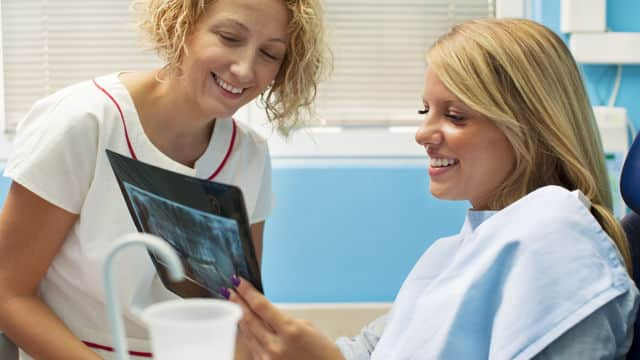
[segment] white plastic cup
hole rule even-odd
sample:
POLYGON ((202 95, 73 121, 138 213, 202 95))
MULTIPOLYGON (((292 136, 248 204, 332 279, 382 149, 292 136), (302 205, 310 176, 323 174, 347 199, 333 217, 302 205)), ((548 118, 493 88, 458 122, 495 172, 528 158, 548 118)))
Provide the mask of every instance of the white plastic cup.
POLYGON ((237 324, 242 315, 240 306, 227 301, 212 299, 179 299, 151 305, 142 312, 142 317, 149 327, 152 349, 155 360, 178 360, 182 359, 197 360, 211 359, 230 360, 234 358, 237 324))

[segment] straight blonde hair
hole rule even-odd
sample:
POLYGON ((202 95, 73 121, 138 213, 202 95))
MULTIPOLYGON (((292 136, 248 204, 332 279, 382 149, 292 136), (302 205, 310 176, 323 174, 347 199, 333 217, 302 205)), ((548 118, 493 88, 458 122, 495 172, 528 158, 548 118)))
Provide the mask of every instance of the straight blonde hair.
POLYGON ((616 245, 629 271, 632 267, 629 245, 623 230, 612 214, 612 201, 601 142, 591 106, 578 67, 562 39, 542 25, 526 19, 482 19, 469 21, 453 27, 450 32, 439 38, 427 54, 428 66, 458 98, 472 108, 490 118, 502 130, 514 149, 516 160, 514 171, 496 192, 490 205, 491 209, 501 209, 539 187, 558 184, 570 190, 580 189, 592 202, 591 212, 616 245))

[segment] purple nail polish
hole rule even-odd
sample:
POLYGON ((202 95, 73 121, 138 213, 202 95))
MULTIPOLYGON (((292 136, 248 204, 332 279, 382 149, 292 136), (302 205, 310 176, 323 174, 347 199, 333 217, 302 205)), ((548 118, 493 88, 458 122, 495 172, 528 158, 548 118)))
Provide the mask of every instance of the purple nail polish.
POLYGON ((232 283, 234 287, 238 287, 240 283, 240 280, 235 274, 231 276, 231 283, 232 283))
POLYGON ((219 289, 219 291, 220 295, 224 297, 224 298, 228 300, 230 297, 230 293, 229 289, 223 287, 219 289))

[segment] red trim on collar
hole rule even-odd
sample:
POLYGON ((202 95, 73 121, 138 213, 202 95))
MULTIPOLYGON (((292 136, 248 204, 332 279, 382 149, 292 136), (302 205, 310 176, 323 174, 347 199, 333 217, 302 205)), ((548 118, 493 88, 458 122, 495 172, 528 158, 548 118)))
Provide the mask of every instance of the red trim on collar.
MULTIPOLYGON (((115 352, 115 349, 111 347, 86 341, 82 341, 86 346, 94 349, 112 352, 115 352)), ((151 358, 153 357, 152 353, 148 352, 132 351, 128 351, 128 354, 132 356, 142 357, 147 358, 151 358)))
POLYGON ((235 143, 237 130, 237 127, 234 120, 232 118, 232 121, 233 127, 231 140, 229 146, 221 164, 218 167, 208 178, 209 181, 213 180, 218 174, 222 169, 227 162, 230 156, 235 143))
POLYGON ((123 114, 122 110, 117 101, 113 98, 111 94, 98 84, 94 78, 93 82, 96 87, 101 91, 113 102, 117 109, 120 115, 124 130, 126 140, 128 148, 132 158, 135 160, 138 160, 132 146, 128 133, 123 114))
MULTIPOLYGON (((134 150, 129 137, 123 113, 121 108, 119 104, 111 94, 105 89, 99 85, 95 79, 93 81, 94 85, 110 99, 116 107, 119 113, 122 123, 126 140, 127 146, 129 150, 131 156, 134 160, 138 160, 134 150)), ((232 152, 235 142, 237 134, 237 126, 234 119, 231 119, 233 127, 232 132, 230 143, 222 162, 206 180, 212 181, 221 171, 227 162, 232 152)))

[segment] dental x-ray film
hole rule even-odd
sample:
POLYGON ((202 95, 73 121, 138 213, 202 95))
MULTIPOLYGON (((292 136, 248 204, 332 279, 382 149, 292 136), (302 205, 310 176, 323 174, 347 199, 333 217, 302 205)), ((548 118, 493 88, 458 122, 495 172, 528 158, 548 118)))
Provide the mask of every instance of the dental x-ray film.
POLYGON ((234 186, 197 178, 162 169, 121 155, 106 149, 111 165, 134 223, 138 231, 155 235, 168 242, 178 254, 185 269, 187 280, 177 283, 170 280, 165 266, 159 258, 149 253, 163 284, 171 291, 182 297, 210 297, 221 298, 220 289, 232 287, 231 276, 235 274, 244 277, 262 292, 261 275, 251 237, 250 229, 243 197, 241 190, 234 186))

